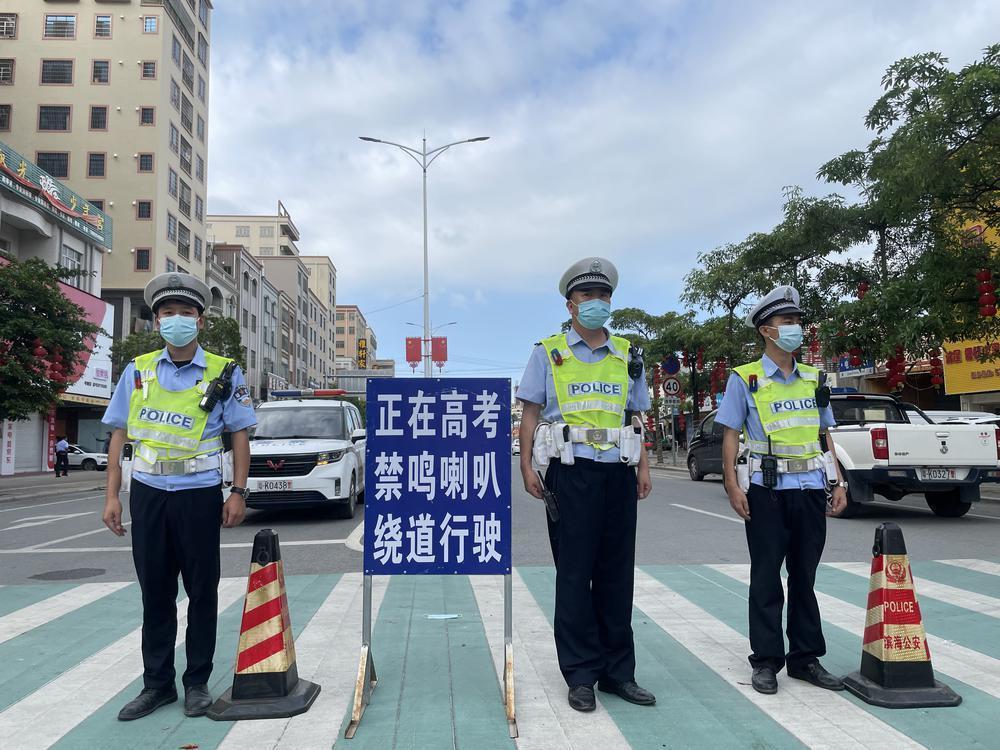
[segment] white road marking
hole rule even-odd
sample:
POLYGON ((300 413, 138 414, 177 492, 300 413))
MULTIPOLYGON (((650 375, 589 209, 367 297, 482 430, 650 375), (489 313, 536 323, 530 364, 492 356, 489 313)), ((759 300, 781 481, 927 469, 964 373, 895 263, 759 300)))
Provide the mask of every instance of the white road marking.
POLYGON ((732 515, 725 515, 712 512, 677 503, 671 503, 672 506, 721 519, 741 524, 744 524, 743 519, 732 515))
MULTIPOLYGON (((50 545, 80 537, 103 532, 110 533, 107 528, 103 528, 69 537, 19 549, 0 549, 0 554, 66 553, 123 552, 131 552, 131 546, 116 546, 73 548, 51 548, 50 545)), ((310 546, 320 546, 340 544, 346 544, 347 539, 321 539, 319 540, 293 540, 280 542, 281 547, 310 546)), ((225 543, 220 545, 220 549, 249 549, 253 547, 253 542, 225 543)), ((128 526, 132 522, 126 522, 123 526, 128 526)))
POLYGON ((95 495, 91 496, 74 498, 66 500, 41 503, 20 506, 12 508, 0 508, 0 513, 13 512, 21 510, 32 510, 36 508, 82 501, 87 500, 92 500, 105 497, 102 495, 95 495))
MULTIPOLYGON (((927 634, 934 670, 951 676, 995 697, 1000 698, 1000 660, 941 638, 927 630, 927 634)), ((817 590, 816 594, 823 620, 854 634, 860 638, 864 631, 866 612, 865 607, 852 605, 817 590)), ((749 565, 719 564, 710 567, 749 586, 749 565)), ((783 586, 788 587, 783 578, 783 586)))
POLYGON ((3 643, 66 614, 89 604, 131 584, 127 582, 111 582, 109 583, 88 583, 79 585, 67 591, 18 610, 0 618, 0 643, 3 643))
MULTIPOLYGON (((630 747, 619 728, 598 699, 596 711, 582 719, 580 714, 568 706, 567 698, 568 688, 558 666, 552 628, 519 573, 515 571, 513 581, 515 698, 519 735, 515 745, 523 750, 557 750, 584 748, 595 750, 630 747)), ((504 647, 503 640, 503 577, 483 576, 470 576, 497 673, 498 685, 502 683, 504 647)), ((502 693, 497 687, 497 712, 503 712, 502 693)))
MULTIPOLYGON (((65 537, 40 543, 16 550, 10 551, 29 551, 49 547, 52 545, 100 533, 112 533, 106 526, 95 530, 83 532, 65 537)), ((123 528, 131 525, 132 521, 127 521, 122 524, 123 528)))
POLYGON ((1000 576, 1000 564, 983 560, 975 559, 953 559, 951 560, 942 560, 936 561, 946 564, 992 575, 1000 576))
MULTIPOLYGON (((908 505, 903 505, 898 502, 890 503, 872 502, 864 505, 867 506, 895 509, 904 509, 928 516, 934 516, 934 512, 929 509, 915 507, 908 505)), ((966 513, 964 517, 985 519, 987 520, 1000 521, 1000 516, 995 516, 970 513, 966 513)))
POLYGON ((796 680, 782 679, 777 696, 766 696, 756 692, 749 683, 750 669, 746 661, 748 642, 742 635, 646 573, 636 569, 634 603, 660 627, 747 699, 810 748, 866 748, 873 747, 918 748, 922 746, 858 706, 840 693, 818 689, 796 680))
MULTIPOLYGON (((236 722, 219 746, 219 750, 241 750, 245 748, 259 748, 301 750, 329 750, 337 741, 343 717, 351 709, 361 638, 362 589, 360 572, 344 575, 295 641, 296 662, 300 678, 320 683, 322 690, 308 713, 293 718, 236 722)), ((374 621, 380 608, 389 580, 388 576, 375 576, 373 580, 372 605, 374 621)), ((376 646, 373 652, 377 666, 378 651, 376 646)))
MULTIPOLYGON (((0 737, 18 737, 18 743, 24 747, 48 748, 142 675, 141 631, 139 627, 9 707, 0 714, 0 737)), ((219 585, 218 609, 220 613, 244 595, 246 587, 246 578, 225 578, 219 585)), ((178 611, 178 625, 176 645, 183 643, 186 629, 187 615, 186 607, 183 616, 178 611)))
MULTIPOLYGON (((914 579, 917 596, 925 596, 965 609, 981 614, 1000 619, 1000 599, 915 576, 914 579)), ((870 574, 870 563, 861 563, 843 562, 839 563, 826 563, 826 565, 860 577, 869 578, 870 574)))
POLYGON ((363 545, 364 521, 362 520, 348 536, 345 542, 345 546, 349 549, 356 551, 363 552, 363 545))
POLYGON ((0 531, 9 531, 46 525, 60 521, 85 516, 93 515, 96 511, 87 511, 83 512, 66 514, 53 514, 21 518, 15 521, 15 525, 0 529, 0 531))

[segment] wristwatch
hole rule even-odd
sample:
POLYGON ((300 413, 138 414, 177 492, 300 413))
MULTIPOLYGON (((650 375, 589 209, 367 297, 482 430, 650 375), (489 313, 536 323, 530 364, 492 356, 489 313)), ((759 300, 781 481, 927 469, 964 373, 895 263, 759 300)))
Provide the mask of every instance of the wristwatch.
POLYGON ((234 485, 229 488, 231 493, 234 493, 239 495, 245 500, 250 496, 250 492, 248 488, 240 487, 234 485))
POLYGON ((845 481, 840 481, 831 485, 831 489, 834 488, 838 487, 842 488, 846 490, 848 489, 848 483, 845 481))

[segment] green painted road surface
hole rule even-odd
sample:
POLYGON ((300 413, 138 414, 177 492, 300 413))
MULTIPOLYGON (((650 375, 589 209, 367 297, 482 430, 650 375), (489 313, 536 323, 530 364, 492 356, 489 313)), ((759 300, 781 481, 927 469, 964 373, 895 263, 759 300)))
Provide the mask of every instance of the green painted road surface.
MULTIPOLYGON (((598 711, 583 715, 569 709, 552 639, 553 569, 546 567, 517 568, 513 577, 515 682, 519 738, 509 738, 500 689, 503 642, 503 586, 500 578, 405 576, 375 579, 373 653, 380 681, 353 741, 342 738, 350 713, 359 650, 362 594, 360 574, 289 576, 287 584, 300 676, 323 687, 309 713, 289 719, 226 723, 184 718, 179 702, 132 723, 117 722, 116 712, 141 689, 140 610, 138 586, 124 583, 17 585, 0 587, 0 745, 13 748, 176 748, 196 744, 200 750, 278 748, 435 749, 706 748, 996 748, 1000 705, 1000 562, 968 559, 913 563, 936 674, 965 698, 961 706, 950 709, 889 710, 869 706, 846 693, 832 693, 780 676, 777 696, 760 696, 750 688, 747 662, 746 564, 643 566, 637 569, 634 618, 638 681, 658 696, 658 706, 642 708, 598 692, 598 711)), ((823 664, 838 674, 858 668, 867 594, 867 562, 822 565, 817 584, 828 650, 823 664)), ((210 690, 219 695, 231 683, 246 580, 231 577, 220 584, 218 651, 210 690)), ((178 673, 184 669, 183 621, 177 643, 178 673)))

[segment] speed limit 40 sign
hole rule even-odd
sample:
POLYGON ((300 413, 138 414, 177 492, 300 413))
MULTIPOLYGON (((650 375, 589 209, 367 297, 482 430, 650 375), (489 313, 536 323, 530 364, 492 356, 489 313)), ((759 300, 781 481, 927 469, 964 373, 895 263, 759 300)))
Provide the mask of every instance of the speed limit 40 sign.
POLYGON ((664 380, 663 385, 663 391, 666 396, 679 396, 681 389, 681 385, 678 379, 671 377, 664 380))

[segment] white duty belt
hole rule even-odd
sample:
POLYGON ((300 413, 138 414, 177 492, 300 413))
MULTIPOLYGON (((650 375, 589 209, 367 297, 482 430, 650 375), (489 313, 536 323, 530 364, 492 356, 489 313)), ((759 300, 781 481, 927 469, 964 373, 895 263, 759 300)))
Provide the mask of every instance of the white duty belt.
MULTIPOLYGON (((826 469, 826 463, 823 456, 818 456, 806 459, 788 458, 777 458, 777 469, 779 474, 785 474, 809 472, 819 469, 826 469)), ((761 471, 761 457, 753 454, 750 459, 750 471, 753 473, 761 471)))
POLYGON ((162 460, 150 462, 139 456, 134 457, 133 471, 154 475, 169 476, 181 476, 203 471, 224 469, 225 454, 221 453, 178 460, 162 460))

